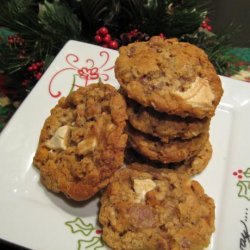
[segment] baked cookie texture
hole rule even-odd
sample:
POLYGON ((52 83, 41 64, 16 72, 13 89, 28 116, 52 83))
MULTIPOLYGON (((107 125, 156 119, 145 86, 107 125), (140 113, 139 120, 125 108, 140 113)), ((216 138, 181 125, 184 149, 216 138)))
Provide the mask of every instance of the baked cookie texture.
POLYGON ((187 160, 180 164, 178 164, 177 163, 175 167, 173 163, 171 167, 170 165, 170 168, 175 169, 178 173, 185 174, 186 174, 191 177, 195 175, 199 174, 206 168, 208 164, 210 159, 211 159, 213 150, 212 151, 212 146, 209 140, 208 140, 199 152, 198 154, 191 158, 187 160))
POLYGON ((185 249, 198 250, 203 249, 209 245, 211 235, 214 231, 214 212, 215 206, 213 200, 205 194, 203 189, 197 181, 190 180, 186 175, 180 174, 170 170, 159 170, 146 165, 137 164, 133 164, 125 168, 121 169, 116 172, 112 178, 111 182, 101 199, 101 206, 99 216, 99 220, 103 227, 103 239, 106 244, 113 249, 153 250, 166 249, 176 250, 185 249))
POLYGON ((159 161, 155 160, 151 160, 148 158, 140 154, 130 147, 128 146, 125 152, 125 163, 129 165, 129 164, 136 163, 151 165, 152 166, 159 169, 171 169, 176 172, 182 174, 184 174, 190 177, 190 178, 196 175, 201 173, 207 166, 212 156, 212 152, 213 152, 212 146, 209 140, 208 140, 198 153, 194 156, 188 159, 186 159, 180 162, 174 162, 165 164, 159 161))
POLYGON ((179 42, 175 39, 164 39, 160 37, 152 37, 149 41, 130 44, 119 49, 120 54, 115 64, 115 75, 128 97, 136 101, 144 106, 149 106, 159 111, 184 117, 189 116, 199 118, 212 117, 223 93, 221 82, 207 56, 203 50, 189 43, 179 42))
POLYGON ((180 162, 190 158, 196 155, 202 148, 208 140, 209 135, 208 133, 204 133, 191 139, 184 140, 180 139, 173 139, 167 143, 163 142, 157 138, 144 134, 139 131, 134 129, 130 126, 127 127, 127 132, 129 136, 129 143, 133 149, 149 159, 159 161, 165 164, 173 162, 180 162))
POLYGON ((149 107, 146 108, 134 101, 130 99, 126 98, 127 104, 128 120, 131 125, 138 130, 147 134, 157 137, 161 139, 161 141, 167 142, 172 139, 176 138, 187 139, 198 136, 199 134, 204 133, 209 130, 210 122, 210 118, 198 119, 190 117, 183 118, 178 116, 173 115, 169 115, 166 113, 158 112, 153 109, 149 107))
POLYGON ((103 84, 99 83, 80 88, 65 98, 61 98, 58 103, 51 111, 50 115, 45 122, 41 132, 38 148, 34 157, 34 164, 40 171, 42 183, 49 189, 57 193, 60 192, 64 193, 67 197, 78 201, 87 200, 108 184, 113 173, 123 165, 124 155, 124 149, 126 145, 127 136, 124 130, 127 117, 125 99, 119 94, 115 88, 108 84, 103 84))

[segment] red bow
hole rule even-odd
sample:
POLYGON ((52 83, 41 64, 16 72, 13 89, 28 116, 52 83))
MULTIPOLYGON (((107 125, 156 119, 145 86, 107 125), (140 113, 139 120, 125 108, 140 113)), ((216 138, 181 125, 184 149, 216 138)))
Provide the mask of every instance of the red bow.
POLYGON ((80 75, 80 78, 85 78, 87 80, 94 80, 99 78, 98 69, 99 68, 95 67, 89 69, 85 67, 83 68, 82 68, 78 70, 78 74, 80 75))

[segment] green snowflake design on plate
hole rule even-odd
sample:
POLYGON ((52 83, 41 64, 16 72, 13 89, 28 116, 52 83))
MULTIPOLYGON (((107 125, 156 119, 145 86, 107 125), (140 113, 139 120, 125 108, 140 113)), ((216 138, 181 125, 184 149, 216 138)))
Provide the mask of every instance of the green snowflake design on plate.
POLYGON ((77 248, 78 250, 91 249, 91 250, 104 249, 104 245, 101 239, 100 235, 102 231, 94 226, 92 223, 86 223, 80 218, 78 217, 74 219, 75 220, 65 222, 65 225, 69 227, 71 232, 72 233, 80 236, 82 237, 78 239, 77 244, 77 248))

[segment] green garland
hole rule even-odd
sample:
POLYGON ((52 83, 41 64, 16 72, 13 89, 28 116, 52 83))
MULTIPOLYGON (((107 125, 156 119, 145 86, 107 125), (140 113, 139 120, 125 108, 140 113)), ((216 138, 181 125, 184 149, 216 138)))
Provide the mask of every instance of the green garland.
POLYGON ((208 13, 198 4, 199 0, 80 0, 43 1, 25 0, 4 0, 1 4, 0 25, 9 29, 15 34, 18 34, 17 42, 2 42, 0 46, 0 68, 5 73, 13 76, 14 80, 17 76, 19 84, 16 88, 23 91, 24 96, 33 87, 36 82, 36 78, 29 76, 28 68, 32 66, 34 62, 41 61, 46 62, 43 71, 66 42, 71 39, 92 43, 97 43, 95 39, 96 31, 103 26, 107 27, 112 38, 116 40, 119 46, 138 40, 147 40, 151 36, 161 34, 168 38, 176 37, 183 41, 188 41, 204 49, 208 54, 219 74, 223 74, 227 68, 227 64, 228 58, 224 55, 228 48, 228 36, 219 36, 211 33, 201 27, 208 13), (132 30, 137 30, 136 36, 130 36, 132 30), (20 76, 27 77, 32 80, 27 81, 22 80, 20 76))

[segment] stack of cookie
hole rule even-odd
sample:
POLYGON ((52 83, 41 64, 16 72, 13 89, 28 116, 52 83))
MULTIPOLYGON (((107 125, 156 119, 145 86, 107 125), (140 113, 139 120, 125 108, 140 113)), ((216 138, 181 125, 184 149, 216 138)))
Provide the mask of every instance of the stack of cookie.
POLYGON ((179 42, 175 39, 170 39, 166 40, 159 37, 153 37, 147 42, 134 43, 120 49, 120 55, 116 61, 115 70, 116 77, 121 85, 122 93, 126 96, 128 108, 128 117, 129 123, 128 127, 129 141, 130 146, 145 159, 163 164, 168 167, 176 168, 180 171, 184 171, 191 175, 201 172, 206 166, 212 154, 212 149, 209 140, 209 129, 210 121, 221 98, 223 91, 220 80, 216 73, 215 69, 209 61, 207 56, 202 50, 191 44, 179 42))
POLYGON ((211 235, 214 231, 214 212, 215 206, 212 198, 208 197, 199 183, 190 179, 191 176, 202 171, 213 153, 209 141, 209 125, 223 92, 219 78, 204 52, 193 45, 172 40, 165 40, 159 37, 153 37, 147 42, 134 43, 120 49, 120 53, 115 66, 115 74, 122 88, 121 92, 125 98, 111 85, 99 83, 80 88, 59 100, 58 104, 52 109, 42 128, 38 146, 33 162, 40 172, 42 183, 50 190, 57 193, 62 193, 67 197, 76 201, 87 201, 101 191, 99 221, 103 228, 102 240, 113 249, 203 249, 209 245, 211 235), (124 152, 129 135, 129 145, 149 164, 141 164, 137 156, 134 163, 123 168, 124 152), (174 168, 178 171, 154 168, 155 165, 174 168), (125 129, 127 118, 129 120, 126 134, 125 129))

